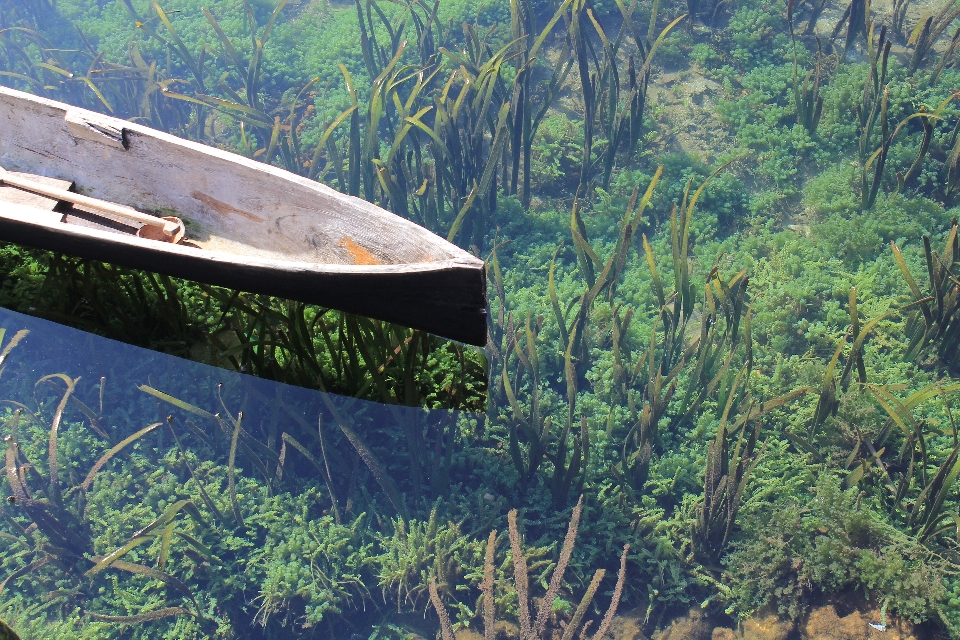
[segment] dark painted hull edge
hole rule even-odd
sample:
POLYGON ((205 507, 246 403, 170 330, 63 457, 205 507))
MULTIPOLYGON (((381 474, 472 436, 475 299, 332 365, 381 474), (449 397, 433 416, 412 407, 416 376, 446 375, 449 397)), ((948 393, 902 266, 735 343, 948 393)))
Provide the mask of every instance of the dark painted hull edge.
POLYGON ((391 273, 344 273, 302 270, 294 265, 270 267, 210 260, 196 255, 154 251, 149 248, 99 237, 64 233, 48 226, 8 219, 0 215, 0 240, 159 273, 253 293, 275 296, 333 308, 407 326, 461 342, 481 346, 485 345, 487 336, 486 274, 483 265, 458 265, 440 269, 413 270, 391 273))

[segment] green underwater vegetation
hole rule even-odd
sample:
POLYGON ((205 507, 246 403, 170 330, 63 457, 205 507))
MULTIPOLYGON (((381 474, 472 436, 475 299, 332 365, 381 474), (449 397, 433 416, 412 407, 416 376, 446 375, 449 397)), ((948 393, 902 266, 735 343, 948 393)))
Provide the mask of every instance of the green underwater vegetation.
POLYGON ((0 246, 0 306, 107 337, 260 378, 382 403, 387 420, 354 421, 361 404, 328 404, 324 420, 281 397, 186 386, 178 396, 163 391, 161 367, 85 375, 68 370, 12 375, 30 335, 7 330, 0 347, 5 464, 0 515, 0 617, 23 638, 225 638, 608 637, 616 614, 629 617, 650 637, 694 607, 724 627, 766 613, 801 621, 816 606, 856 594, 888 618, 915 622, 918 637, 960 637, 960 237, 960 2, 848 0, 300 0, 168 0, 0 0, 0 82, 240 153, 371 201, 425 227, 487 260, 490 304, 488 344, 476 349, 376 320, 8 244, 0 246), (272 418, 256 421, 246 402, 262 406, 272 418))

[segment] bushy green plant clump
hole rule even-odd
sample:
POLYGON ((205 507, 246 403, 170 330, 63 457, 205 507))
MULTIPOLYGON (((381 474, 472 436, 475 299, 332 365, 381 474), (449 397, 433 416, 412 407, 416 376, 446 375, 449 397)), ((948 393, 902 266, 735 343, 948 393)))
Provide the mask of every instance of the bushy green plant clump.
POLYGON ((809 497, 803 502, 793 502, 756 510, 744 519, 744 534, 724 561, 727 581, 732 587, 729 593, 731 610, 744 615, 769 606, 793 618, 801 617, 816 594, 860 590, 905 618, 918 622, 934 617, 946 601, 941 574, 943 566, 935 555, 883 521, 871 507, 863 503, 865 499, 857 488, 843 489, 838 478, 832 474, 823 474, 810 489, 809 497))
POLYGON ((348 610, 368 595, 364 582, 366 565, 370 560, 372 544, 363 539, 369 535, 362 515, 349 526, 337 525, 331 516, 313 518, 301 508, 301 513, 293 515, 293 522, 282 522, 283 526, 270 528, 260 550, 250 554, 250 567, 263 566, 265 570, 258 603, 257 620, 266 628, 271 618, 288 619, 293 615, 301 616, 296 623, 303 628, 314 627, 324 620, 348 610))
POLYGON ((756 153, 757 173, 787 195, 796 193, 796 176, 802 165, 797 161, 808 155, 816 146, 807 130, 795 122, 796 112, 792 94, 793 68, 792 63, 754 67, 741 77, 742 95, 720 103, 716 110, 735 128, 739 145, 756 153))
POLYGON ((818 214, 817 219, 811 226, 811 231, 822 244, 825 250, 854 265, 862 263, 882 254, 891 241, 902 243, 928 235, 946 227, 956 212, 926 198, 910 198, 897 194, 879 200, 871 211, 860 213, 858 204, 849 198, 849 185, 853 177, 848 166, 841 166, 828 170, 810 182, 805 196, 809 207, 818 214))
POLYGON ((465 572, 477 569, 481 563, 481 552, 476 542, 461 534, 460 526, 455 523, 438 523, 437 509, 433 509, 427 522, 395 520, 393 535, 381 535, 378 541, 383 553, 374 559, 378 570, 379 586, 385 596, 397 602, 398 609, 410 607, 417 609, 425 607, 427 598, 427 585, 435 578, 445 591, 455 598, 463 580, 465 572))
POLYGON ((714 63, 720 59, 714 48, 707 43, 701 42, 691 46, 690 59, 703 69, 708 70, 713 67, 714 63))
POLYGON ((787 55, 789 39, 784 31, 784 15, 773 4, 765 0, 760 2, 750 1, 741 3, 730 18, 728 29, 734 44, 731 54, 741 68, 751 69, 764 63, 780 61, 787 55))
POLYGON ((569 188, 572 173, 578 170, 582 152, 582 128, 563 114, 555 114, 544 119, 532 150, 534 159, 535 172, 532 177, 538 189, 546 193, 552 190, 569 188))
MULTIPOLYGON (((173 436, 177 445, 170 450, 161 438, 140 436, 98 461, 106 443, 82 423, 61 422, 55 444, 42 422, 49 404, 34 415, 6 413, 8 455, 27 461, 37 460, 36 474, 51 476, 44 454, 55 449, 61 478, 86 477, 84 499, 70 526, 91 541, 85 558, 71 568, 65 550, 25 544, 22 524, 37 516, 30 499, 14 489, 4 509, 8 540, 20 548, 2 561, 8 575, 5 613, 23 632, 36 628, 38 636, 77 628, 78 636, 164 638, 236 637, 244 628, 254 628, 267 637, 287 633, 304 633, 371 600, 370 581, 379 576, 384 582, 384 603, 393 603, 392 576, 403 574, 403 583, 415 594, 421 594, 429 577, 415 557, 402 560, 403 553, 419 555, 423 535, 436 537, 439 551, 433 569, 443 566, 452 580, 479 565, 475 545, 452 525, 436 527, 436 513, 429 523, 399 522, 397 526, 421 533, 416 542, 375 536, 364 513, 323 513, 331 494, 316 486, 317 478, 297 477, 297 465, 282 457, 270 484, 236 469, 232 453, 227 464, 221 464, 230 444, 213 432, 171 420, 166 442, 173 436), (57 593, 42 606, 35 601, 39 592, 55 583, 57 593), (159 521, 168 533, 146 535, 159 521), (36 626, 45 617, 51 621, 50 627, 36 626), (186 506, 190 519, 176 516, 186 506)), ((32 478, 33 499, 41 495, 44 504, 54 505, 55 493, 32 478)), ((47 507, 62 524, 71 513, 70 499, 63 510, 47 507)), ((257 468, 264 463, 248 449, 246 462, 257 468)), ((400 597, 396 606, 406 606, 407 598, 400 597)), ((46 523, 40 530, 51 535, 46 523)))

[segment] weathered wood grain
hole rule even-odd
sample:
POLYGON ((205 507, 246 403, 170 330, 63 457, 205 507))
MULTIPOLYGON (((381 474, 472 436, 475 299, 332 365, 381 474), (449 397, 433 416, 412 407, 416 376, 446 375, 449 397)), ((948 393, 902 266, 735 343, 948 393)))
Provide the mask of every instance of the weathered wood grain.
MULTIPOLYGON (((60 202, 54 198, 50 198, 4 184, 0 184, 0 202, 6 202, 25 205, 52 211, 60 202)), ((72 185, 70 181, 31 175, 20 172, 10 172, 11 176, 30 179, 49 187, 65 190, 69 189, 72 185)))
POLYGON ((7 185, 61 202, 69 203, 89 209, 104 211, 118 217, 125 218, 146 226, 162 228, 164 235, 172 237, 182 231, 182 224, 179 220, 147 214, 123 205, 91 197, 47 184, 51 179, 42 178, 38 181, 34 175, 9 172, 0 167, 0 183, 7 185))
POLYGON ((84 138, 121 149, 125 149, 129 146, 126 137, 126 129, 119 120, 78 108, 68 108, 63 119, 70 133, 77 138, 84 138))

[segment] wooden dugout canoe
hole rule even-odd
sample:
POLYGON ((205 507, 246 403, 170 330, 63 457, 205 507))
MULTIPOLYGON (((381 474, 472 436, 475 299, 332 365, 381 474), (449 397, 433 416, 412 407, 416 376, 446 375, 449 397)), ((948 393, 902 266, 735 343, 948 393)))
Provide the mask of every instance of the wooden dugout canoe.
POLYGON ((486 341, 486 288, 483 262, 421 227, 369 203, 281 169, 145 127, 0 86, 0 163, 10 181, 0 186, 0 239, 240 290, 283 297, 394 322, 479 346, 486 341), (36 194, 8 185, 18 179, 32 180, 132 208, 159 217, 182 220, 185 236, 179 244, 137 237, 143 224, 90 207, 36 194))

